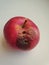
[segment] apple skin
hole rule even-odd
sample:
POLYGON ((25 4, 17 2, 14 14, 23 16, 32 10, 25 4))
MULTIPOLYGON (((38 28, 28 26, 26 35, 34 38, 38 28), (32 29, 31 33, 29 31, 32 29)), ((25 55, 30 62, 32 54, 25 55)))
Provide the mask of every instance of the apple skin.
POLYGON ((40 33, 39 33, 39 30, 37 26, 34 22, 27 18, 26 17, 19 16, 11 18, 10 20, 5 24, 5 26, 4 26, 4 31, 3 32, 4 32, 4 36, 7 42, 13 49, 19 49, 19 50, 30 50, 33 49, 34 47, 36 47, 37 44, 38 44, 40 38, 40 33), (22 41, 21 42, 19 38, 24 37, 28 40, 27 42, 28 43, 28 46, 26 45, 26 48, 24 44, 24 48, 23 45, 21 46, 21 44, 20 45, 18 45, 19 43, 22 42, 22 41), (23 24, 24 24, 25 20, 27 21, 25 24, 25 26, 23 24), (24 33, 21 32, 25 31, 24 33), (24 27, 22 27, 23 25, 24 27), (19 41, 17 42, 17 41, 19 41), (26 33, 25 32, 26 32, 26 33), (18 39, 19 39, 19 40, 18 39), (21 48, 22 47, 22 48, 21 48))

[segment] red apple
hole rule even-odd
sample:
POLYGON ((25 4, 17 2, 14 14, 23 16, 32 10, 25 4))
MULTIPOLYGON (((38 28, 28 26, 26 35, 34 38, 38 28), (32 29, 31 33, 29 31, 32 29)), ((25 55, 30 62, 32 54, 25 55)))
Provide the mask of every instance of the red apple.
POLYGON ((38 44, 40 36, 39 30, 36 24, 34 23, 32 23, 34 22, 29 19, 25 17, 17 16, 19 17, 14 17, 12 18, 5 24, 4 29, 4 34, 5 38, 10 46, 13 48, 24 50, 31 50, 32 49, 38 44))

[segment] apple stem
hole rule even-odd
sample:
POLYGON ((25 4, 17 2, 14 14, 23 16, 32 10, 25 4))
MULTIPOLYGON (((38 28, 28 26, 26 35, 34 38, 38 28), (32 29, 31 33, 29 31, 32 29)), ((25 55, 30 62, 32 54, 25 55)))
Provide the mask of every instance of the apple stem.
POLYGON ((27 21, 26 19, 22 26, 22 28, 24 28, 27 21))

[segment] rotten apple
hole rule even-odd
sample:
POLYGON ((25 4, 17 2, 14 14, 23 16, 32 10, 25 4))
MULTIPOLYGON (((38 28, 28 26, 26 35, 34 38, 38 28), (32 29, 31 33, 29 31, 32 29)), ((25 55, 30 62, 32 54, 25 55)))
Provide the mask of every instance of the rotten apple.
POLYGON ((11 18, 5 25, 4 28, 4 34, 5 38, 9 45, 13 48, 24 50, 28 50, 32 49, 38 44, 40 36, 39 30, 37 26, 34 22, 29 19, 25 17, 18 16, 16 17, 11 18))

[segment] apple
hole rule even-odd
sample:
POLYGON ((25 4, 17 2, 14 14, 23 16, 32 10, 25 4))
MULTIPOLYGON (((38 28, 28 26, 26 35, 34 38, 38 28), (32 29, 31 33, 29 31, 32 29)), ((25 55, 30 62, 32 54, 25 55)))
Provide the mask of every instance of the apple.
POLYGON ((35 48, 38 43, 40 38, 40 35, 39 30, 36 24, 31 20, 25 17, 19 16, 11 18, 5 25, 4 28, 4 35, 6 40, 10 46, 14 49, 15 47, 15 49, 24 50, 30 50, 34 48, 34 46, 35 48))

